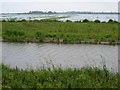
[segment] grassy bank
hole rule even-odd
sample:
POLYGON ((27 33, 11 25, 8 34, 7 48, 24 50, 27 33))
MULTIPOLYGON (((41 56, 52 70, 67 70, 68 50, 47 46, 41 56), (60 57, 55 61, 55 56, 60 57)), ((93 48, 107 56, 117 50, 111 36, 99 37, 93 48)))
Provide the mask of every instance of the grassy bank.
POLYGON ((45 69, 39 69, 34 71, 32 70, 26 70, 12 69, 4 65, 2 67, 2 75, 3 73, 2 82, 2 87, 5 88, 117 88, 118 86, 119 80, 118 82, 118 77, 120 77, 120 75, 118 74, 111 73, 106 69, 101 70, 97 68, 84 68, 78 69, 66 68, 68 69, 57 68, 49 69, 51 68, 45 69))
POLYGON ((112 22, 108 23, 96 21, 94 22, 90 22, 86 20, 84 20, 84 22, 79 21, 75 22, 68 21, 64 22, 59 21, 55 20, 43 20, 39 21, 37 20, 31 21, 27 21, 23 20, 21 21, 3 21, 2 24, 2 33, 3 41, 12 42, 44 42, 61 43, 95 43, 106 42, 115 43, 118 39, 118 23, 116 22, 112 22))
POLYGON ((2 89, 2 65, 0 65, 0 90, 2 89))

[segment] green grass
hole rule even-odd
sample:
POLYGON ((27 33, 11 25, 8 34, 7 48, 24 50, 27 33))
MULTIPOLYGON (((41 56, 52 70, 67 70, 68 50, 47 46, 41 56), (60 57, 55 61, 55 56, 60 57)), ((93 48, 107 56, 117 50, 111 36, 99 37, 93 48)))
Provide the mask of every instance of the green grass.
POLYGON ((21 21, 17 22, 13 21, 9 22, 11 21, 2 22, 2 36, 4 41, 15 42, 45 42, 45 40, 48 40, 48 42, 59 42, 61 39, 62 43, 81 43, 81 41, 86 41, 93 40, 95 42, 104 42, 102 41, 109 42, 116 42, 114 41, 118 40, 118 23, 101 23, 97 21, 96 22, 64 22, 53 20, 43 20, 39 21, 38 20, 34 21, 21 21))
POLYGON ((23 70, 19 70, 18 68, 14 69, 9 68, 8 66, 2 65, 2 75, 3 73, 2 80, 2 87, 5 88, 116 88, 118 87, 118 83, 120 83, 118 80, 118 79, 120 76, 118 73, 113 73, 109 72, 106 68, 100 69, 94 67, 94 68, 87 67, 79 69, 75 68, 69 68, 63 69, 58 67, 50 68, 44 69, 46 68, 34 70, 27 70, 29 69, 23 70))
POLYGON ((2 37, 2 23, 0 21, 0 37, 2 37))
POLYGON ((0 65, 0 90, 2 89, 2 65, 0 65))

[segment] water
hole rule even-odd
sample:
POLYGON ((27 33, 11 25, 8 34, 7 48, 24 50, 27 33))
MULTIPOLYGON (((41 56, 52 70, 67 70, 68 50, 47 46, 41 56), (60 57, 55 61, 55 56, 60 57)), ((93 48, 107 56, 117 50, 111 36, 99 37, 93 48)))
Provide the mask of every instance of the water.
POLYGON ((24 19, 29 20, 33 20, 38 19, 36 20, 47 19, 59 17, 67 17, 65 18, 61 18, 60 20, 60 18, 57 20, 67 21, 65 20, 77 21, 85 19, 89 19, 89 20, 93 21, 97 19, 101 20, 102 21, 109 21, 107 20, 112 19, 118 21, 118 14, 0 14, 0 20, 4 19, 8 19, 15 18, 19 20, 24 19))
POLYGON ((10 65, 10 67, 16 67, 16 66, 21 69, 29 68, 34 69, 42 67, 51 67, 52 65, 57 66, 64 67, 62 68, 70 67, 74 67, 79 68, 87 66, 93 66, 101 68, 104 66, 102 65, 106 65, 109 70, 116 72, 118 71, 118 46, 100 45, 91 45, 73 44, 75 45, 69 44, 48 44, 44 44, 26 43, 2 43, 2 59, 4 64, 10 65))

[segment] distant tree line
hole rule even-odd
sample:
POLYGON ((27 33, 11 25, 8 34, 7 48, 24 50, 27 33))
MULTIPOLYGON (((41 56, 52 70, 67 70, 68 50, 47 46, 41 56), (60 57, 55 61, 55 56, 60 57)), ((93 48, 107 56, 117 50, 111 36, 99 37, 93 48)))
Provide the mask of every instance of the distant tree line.
POLYGON ((49 12, 39 11, 30 11, 27 13, 32 14, 60 14, 58 13, 63 14, 61 13, 70 14, 120 14, 117 12, 88 12, 84 11, 82 12, 78 11, 74 11, 60 12, 48 11, 49 12))
POLYGON ((40 11, 31 11, 28 13, 33 14, 56 14, 57 12, 50 11, 46 12, 40 11))

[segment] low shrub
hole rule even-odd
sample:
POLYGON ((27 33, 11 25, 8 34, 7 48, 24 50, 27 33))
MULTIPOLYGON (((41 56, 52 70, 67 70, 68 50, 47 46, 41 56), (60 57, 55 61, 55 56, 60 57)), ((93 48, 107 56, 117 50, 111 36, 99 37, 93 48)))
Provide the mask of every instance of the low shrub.
POLYGON ((93 22, 97 23, 101 23, 101 21, 100 20, 96 20, 93 22))
POLYGON ((83 22, 85 23, 90 21, 88 19, 84 19, 83 22))
POLYGON ((73 22, 70 20, 66 20, 66 22, 73 22))

